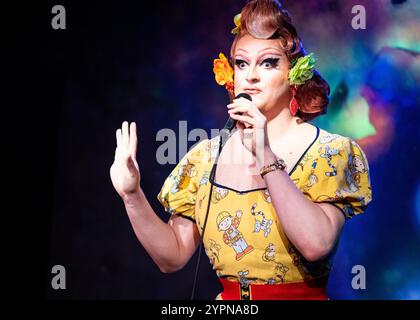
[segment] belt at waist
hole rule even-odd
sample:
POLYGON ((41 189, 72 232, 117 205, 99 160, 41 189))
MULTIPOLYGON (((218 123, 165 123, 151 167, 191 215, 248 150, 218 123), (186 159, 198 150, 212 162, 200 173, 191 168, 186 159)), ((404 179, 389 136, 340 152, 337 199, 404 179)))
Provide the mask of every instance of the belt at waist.
POLYGON ((237 281, 232 281, 219 277, 219 279, 222 284, 224 289, 220 296, 224 300, 327 300, 328 298, 326 292, 326 286, 316 287, 310 287, 306 282, 278 284, 256 284, 242 285, 237 281))

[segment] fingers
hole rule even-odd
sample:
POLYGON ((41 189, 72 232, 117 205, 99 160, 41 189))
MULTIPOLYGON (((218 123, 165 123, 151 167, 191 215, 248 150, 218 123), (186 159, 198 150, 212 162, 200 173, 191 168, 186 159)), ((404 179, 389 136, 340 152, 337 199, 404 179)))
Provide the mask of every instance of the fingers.
POLYGON ((136 158, 137 148, 137 133, 136 124, 137 123, 133 122, 130 124, 130 128, 129 145, 129 151, 132 157, 135 158, 136 158))
POLYGON ((233 105, 237 104, 240 105, 246 105, 251 107, 253 106, 257 107, 256 106, 253 102, 249 100, 244 98, 239 98, 241 99, 234 99, 232 103, 230 104, 233 105))
POLYGON ((135 159, 136 157, 138 140, 137 137, 137 132, 136 123, 132 122, 129 127, 128 121, 123 121, 121 129, 116 129, 116 139, 117 145, 115 155, 115 159, 120 155, 124 155, 128 153, 135 159))
POLYGON ((229 114, 233 119, 232 114, 240 113, 240 115, 248 115, 255 119, 256 120, 261 124, 264 122, 265 118, 264 116, 253 103, 247 100, 244 103, 240 104, 236 103, 232 103, 227 106, 229 110, 228 111, 229 114))
POLYGON ((121 129, 117 129, 116 132, 116 137, 117 147, 120 147, 121 146, 122 134, 121 129))
POLYGON ((243 97, 242 97, 238 99, 233 99, 234 102, 251 103, 252 103, 252 101, 247 99, 243 97))
POLYGON ((258 120, 259 118, 259 116, 257 112, 251 109, 249 109, 246 107, 237 107, 239 108, 232 109, 228 111, 229 117, 230 115, 233 119, 232 115, 249 116, 254 119, 258 120))
POLYGON ((249 116, 243 115, 239 115, 232 113, 230 113, 230 117, 235 120, 243 122, 246 124, 253 126, 257 125, 255 119, 249 116))
POLYGON ((250 115, 253 116, 257 116, 258 114, 256 110, 255 109, 248 106, 240 106, 233 104, 229 105, 228 106, 229 110, 228 111, 229 113, 234 112, 232 113, 243 112, 241 113, 246 112, 250 115))
POLYGON ((122 125, 122 147, 125 147, 123 148, 128 149, 129 145, 129 137, 128 122, 126 121, 124 121, 122 125))

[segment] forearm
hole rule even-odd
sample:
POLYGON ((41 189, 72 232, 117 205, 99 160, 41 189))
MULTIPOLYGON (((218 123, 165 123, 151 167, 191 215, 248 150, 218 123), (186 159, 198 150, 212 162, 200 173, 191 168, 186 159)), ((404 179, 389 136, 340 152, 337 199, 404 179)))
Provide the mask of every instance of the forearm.
MULTIPOLYGON (((290 178, 286 170, 275 170, 265 175, 264 179, 270 194, 272 202, 284 231, 288 238, 292 243, 307 260, 317 260, 327 254, 331 250, 335 243, 336 237, 336 231, 332 226, 330 219, 325 213, 320 206, 307 199, 290 178)), ((264 161, 260 161, 260 165, 272 163, 276 160, 276 156, 270 151, 266 151, 264 161)))
POLYGON ((181 262, 179 261, 180 257, 178 244, 176 236, 171 226, 161 220, 156 214, 150 205, 141 188, 138 193, 128 196, 123 199, 128 216, 135 233, 140 242, 152 259, 162 271, 173 269, 181 262))

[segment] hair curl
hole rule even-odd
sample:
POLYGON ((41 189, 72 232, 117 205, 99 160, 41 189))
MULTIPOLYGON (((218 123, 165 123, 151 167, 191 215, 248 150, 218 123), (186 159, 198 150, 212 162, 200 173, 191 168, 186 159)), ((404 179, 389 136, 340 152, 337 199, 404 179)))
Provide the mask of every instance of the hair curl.
MULTIPOLYGON (((275 0, 250 0, 241 11, 241 27, 232 44, 230 54, 232 59, 237 43, 241 37, 248 34, 258 39, 276 39, 280 40, 281 46, 289 60, 290 64, 293 60, 306 55, 302 42, 299 37, 289 14, 279 1, 275 0)), ((296 115, 304 121, 307 121, 327 112, 327 108, 329 101, 330 88, 328 84, 315 69, 314 76, 303 84, 299 86, 295 97, 299 105, 299 109, 296 115)))

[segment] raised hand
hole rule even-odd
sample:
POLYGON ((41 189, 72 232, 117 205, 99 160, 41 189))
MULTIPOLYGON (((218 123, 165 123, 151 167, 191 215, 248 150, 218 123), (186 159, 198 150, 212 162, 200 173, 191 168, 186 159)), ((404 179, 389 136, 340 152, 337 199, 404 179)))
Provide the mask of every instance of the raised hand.
POLYGON ((238 121, 236 126, 239 130, 242 143, 255 157, 262 157, 264 153, 264 148, 269 147, 267 132, 267 120, 254 103, 244 98, 237 99, 234 99, 232 103, 228 105, 228 110, 229 116, 233 119, 238 121))
POLYGON ((135 193, 140 190, 140 173, 138 164, 136 160, 137 146, 137 135, 135 122, 132 122, 129 127, 128 122, 126 121, 122 123, 122 128, 116 131, 116 140, 117 144, 114 161, 110 169, 110 175, 114 188, 122 198, 135 193))

